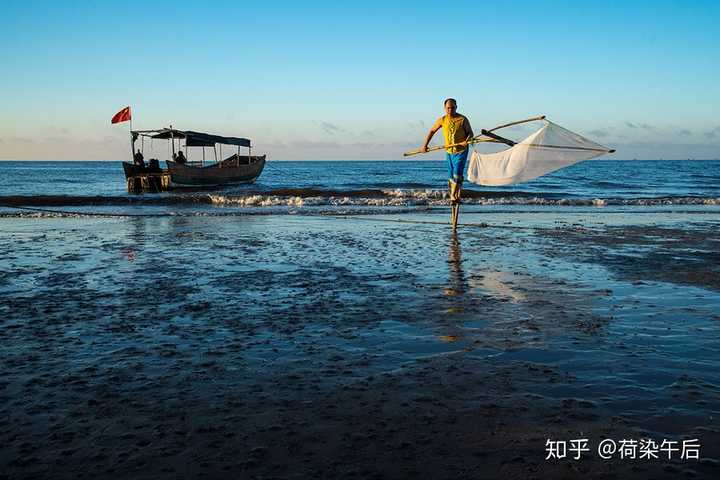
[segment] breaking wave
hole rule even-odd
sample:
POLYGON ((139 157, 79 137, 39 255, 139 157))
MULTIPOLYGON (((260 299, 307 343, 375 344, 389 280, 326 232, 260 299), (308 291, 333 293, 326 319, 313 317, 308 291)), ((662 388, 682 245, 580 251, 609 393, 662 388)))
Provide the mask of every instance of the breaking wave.
MULTIPOLYGON (((183 206, 232 207, 238 208, 249 207, 287 207, 296 208, 322 206, 405 207, 444 206, 449 204, 447 191, 436 189, 392 189, 328 190, 309 188, 297 189, 285 188, 281 189, 220 193, 174 193, 116 196, 75 196, 53 195, 21 196, 0 196, 0 207, 105 206, 183 206)), ((463 190, 464 204, 477 205, 527 205, 550 206, 625 206, 720 205, 720 198, 693 196, 638 197, 631 198, 592 198, 570 197, 554 192, 489 191, 463 190)))

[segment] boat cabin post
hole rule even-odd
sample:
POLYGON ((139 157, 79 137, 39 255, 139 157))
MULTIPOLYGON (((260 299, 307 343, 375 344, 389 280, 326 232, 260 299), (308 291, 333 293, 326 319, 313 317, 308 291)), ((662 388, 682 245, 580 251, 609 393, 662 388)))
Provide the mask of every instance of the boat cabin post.
POLYGON ((176 157, 174 140, 174 136, 173 132, 172 125, 170 125, 170 140, 172 151, 172 157, 173 159, 176 157))

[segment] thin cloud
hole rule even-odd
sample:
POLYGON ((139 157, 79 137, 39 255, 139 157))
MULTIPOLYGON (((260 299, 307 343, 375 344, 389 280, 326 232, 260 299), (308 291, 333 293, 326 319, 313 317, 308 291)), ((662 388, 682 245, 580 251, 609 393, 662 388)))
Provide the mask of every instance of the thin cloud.
POLYGON ((655 127, 649 124, 645 123, 635 123, 627 121, 626 120, 625 125, 630 128, 636 129, 638 128, 648 130, 653 130, 656 128, 655 127))
POLYGON ((678 132, 680 136, 688 136, 692 135, 692 132, 690 130, 686 129, 682 129, 678 132))
POLYGON ((36 142, 34 139, 25 137, 12 137, 8 139, 10 143, 27 144, 35 144, 36 142))
POLYGON ((607 130, 597 129, 593 130, 587 132, 592 135, 592 136, 604 138, 609 136, 610 134, 607 130))
POLYGON ((333 135, 337 133, 344 132, 345 130, 339 126, 330 122, 325 121, 321 121, 320 126, 326 134, 333 135))
MULTIPOLYGON (((263 148, 276 148, 283 149, 287 148, 287 146, 283 141, 279 140, 275 140, 267 143, 262 144, 263 148)), ((259 146, 259 141, 258 144, 259 146)))
POLYGON ((419 121, 411 121, 407 122, 407 124, 408 128, 412 131, 421 130, 426 130, 427 128, 425 121, 421 120, 417 120, 419 121))
POLYGON ((350 145, 350 146, 360 148, 381 148, 385 146, 386 145, 382 143, 366 142, 356 142, 351 144, 350 145))
MULTIPOLYGON (((519 141, 530 134, 538 130, 539 126, 538 122, 534 122, 530 124, 523 124, 511 126, 504 129, 499 133, 507 138, 514 140, 519 141)), ((480 133, 479 131, 475 131, 476 135, 480 133)))
POLYGON ((713 129, 709 131, 704 133, 704 136, 709 139, 714 139, 719 136, 720 136, 720 126, 718 126, 713 129))
POLYGON ((615 143, 613 147, 617 148, 618 154, 614 157, 621 160, 634 158, 641 159, 717 159, 720 152, 720 150, 717 142, 711 143, 677 142, 679 143, 660 141, 632 141, 630 142, 615 143))
POLYGON ((397 142, 392 142, 388 144, 389 147, 398 148, 407 148, 418 147, 420 146, 416 143, 408 142, 407 141, 403 142, 395 141, 397 142))
POLYGON ((378 128, 374 128, 376 129, 366 129, 361 132, 362 135, 365 136, 374 136, 380 133, 382 131, 378 128))
POLYGON ((508 127, 504 130, 516 132, 525 132, 534 131, 538 129, 538 124, 539 123, 535 122, 532 124, 524 124, 516 125, 508 127))
POLYGON ((302 148, 319 149, 325 149, 340 148, 340 144, 336 142, 311 141, 297 141, 293 143, 294 146, 302 148))
POLYGON ((67 128, 63 127, 59 128, 54 126, 48 126, 48 131, 55 134, 65 135, 69 135, 71 131, 67 128))

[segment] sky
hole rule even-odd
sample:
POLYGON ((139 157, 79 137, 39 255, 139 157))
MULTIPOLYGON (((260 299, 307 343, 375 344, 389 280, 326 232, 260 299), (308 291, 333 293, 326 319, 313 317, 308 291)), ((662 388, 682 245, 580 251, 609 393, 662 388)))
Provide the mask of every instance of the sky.
POLYGON ((720 1, 564 1, 346 2, 202 2, 188 1, 120 2, 4 0, 0 41, 0 160, 121 160, 130 157, 128 124, 110 125, 111 115, 130 104, 134 129, 175 128, 252 138, 254 152, 267 153, 270 160, 361 159, 399 159, 402 152, 419 146, 432 123, 442 114, 442 100, 453 96, 476 130, 544 113, 556 123, 618 150, 613 159, 720 159, 720 1))

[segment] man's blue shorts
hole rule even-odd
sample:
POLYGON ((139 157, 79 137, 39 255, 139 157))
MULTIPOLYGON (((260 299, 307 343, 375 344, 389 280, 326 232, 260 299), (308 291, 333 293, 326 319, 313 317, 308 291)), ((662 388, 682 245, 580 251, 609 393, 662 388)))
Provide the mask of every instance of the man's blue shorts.
POLYGON ((446 153, 446 157, 448 169, 448 178, 456 183, 463 179, 465 167, 467 160, 469 149, 465 149, 464 151, 454 154, 446 153))

